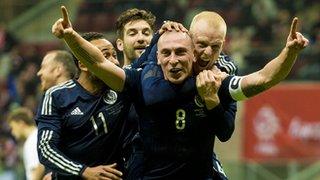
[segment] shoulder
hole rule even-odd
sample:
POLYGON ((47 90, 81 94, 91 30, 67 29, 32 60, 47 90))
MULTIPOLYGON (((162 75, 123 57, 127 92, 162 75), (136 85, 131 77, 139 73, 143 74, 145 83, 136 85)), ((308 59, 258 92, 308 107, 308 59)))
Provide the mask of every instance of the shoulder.
POLYGON ((217 63, 216 63, 218 67, 220 70, 225 72, 229 74, 230 75, 236 75, 237 73, 237 66, 235 64, 233 59, 229 56, 224 54, 220 54, 218 58, 217 63))
POLYGON ((72 92, 77 84, 73 81, 75 80, 69 80, 62 84, 58 85, 52 87, 46 91, 44 97, 42 101, 41 112, 42 115, 47 115, 51 114, 52 108, 55 105, 59 106, 63 104, 64 104, 66 98, 69 98, 70 95, 74 95, 77 93, 72 93, 72 92))
POLYGON ((76 82, 75 84, 74 80, 69 80, 67 81, 62 84, 57 85, 50 88, 45 92, 45 96, 56 96, 69 90, 75 87, 76 86, 76 82))

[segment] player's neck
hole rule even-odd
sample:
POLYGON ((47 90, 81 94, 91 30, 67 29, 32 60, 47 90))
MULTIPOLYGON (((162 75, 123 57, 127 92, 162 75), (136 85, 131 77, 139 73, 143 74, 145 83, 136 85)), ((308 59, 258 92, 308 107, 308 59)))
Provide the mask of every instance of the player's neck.
POLYGON ((133 62, 132 58, 131 60, 129 59, 124 55, 124 62, 123 66, 127 66, 131 64, 133 62))
POLYGON ((57 79, 57 84, 61 84, 69 80, 70 80, 70 78, 62 76, 57 79))
POLYGON ((105 83, 104 85, 103 82, 99 83, 101 82, 96 82, 91 80, 88 76, 81 73, 78 79, 79 84, 86 90, 91 94, 96 95, 100 93, 101 93, 101 92, 104 88, 102 87, 105 87, 105 83))

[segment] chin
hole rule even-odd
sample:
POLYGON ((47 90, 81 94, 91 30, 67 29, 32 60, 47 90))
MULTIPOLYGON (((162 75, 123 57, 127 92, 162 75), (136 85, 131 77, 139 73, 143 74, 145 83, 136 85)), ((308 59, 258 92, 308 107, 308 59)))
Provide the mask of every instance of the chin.
POLYGON ((194 70, 197 74, 206 69, 208 67, 206 66, 204 67, 197 65, 195 67, 194 65, 194 70))
POLYGON ((187 78, 181 78, 181 77, 177 79, 171 78, 167 79, 172 83, 175 84, 179 84, 183 83, 183 81, 187 78))

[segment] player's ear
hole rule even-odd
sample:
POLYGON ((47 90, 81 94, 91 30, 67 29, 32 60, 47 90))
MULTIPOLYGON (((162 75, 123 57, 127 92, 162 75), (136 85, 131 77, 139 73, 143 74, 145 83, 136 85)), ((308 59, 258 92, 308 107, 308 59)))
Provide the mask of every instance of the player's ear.
POLYGON ((59 75, 61 74, 63 70, 62 69, 61 63, 60 65, 59 63, 56 67, 56 69, 55 69, 59 75))
POLYGON ((57 62, 55 62, 55 64, 54 71, 57 76, 60 76, 62 73, 63 69, 61 68, 63 68, 61 64, 57 62))
POLYGON ((196 50, 193 50, 193 57, 192 62, 194 62, 195 64, 196 60, 196 56, 195 58, 196 50))
POLYGON ((79 61, 78 63, 80 64, 78 65, 80 70, 83 71, 88 71, 88 69, 84 64, 79 61))
POLYGON ((123 46, 123 40, 122 40, 118 38, 116 41, 117 48, 119 51, 123 51, 124 47, 123 46))
POLYGON ((157 52, 157 64, 160 65, 161 64, 159 58, 160 60, 158 50, 157 52))

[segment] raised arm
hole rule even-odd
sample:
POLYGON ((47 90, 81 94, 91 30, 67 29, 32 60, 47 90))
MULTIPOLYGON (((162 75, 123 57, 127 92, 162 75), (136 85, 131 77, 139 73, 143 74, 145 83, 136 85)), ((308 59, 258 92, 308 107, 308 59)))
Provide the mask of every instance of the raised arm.
MULTIPOLYGON (((292 22, 290 32, 287 39, 286 45, 279 55, 268 63, 260 70, 251 74, 238 78, 238 80, 234 80, 234 87, 236 87, 239 83, 243 94, 242 98, 238 99, 235 95, 236 100, 241 100, 246 98, 244 97, 251 97, 260 93, 274 86, 286 78, 295 62, 300 51, 308 45, 309 41, 300 33, 296 32, 298 20, 299 19, 295 17, 292 22)), ((242 93, 240 91, 238 93, 242 93)))
POLYGON ((125 79, 125 72, 121 68, 106 60, 101 51, 89 42, 82 38, 77 32, 73 30, 71 22, 70 22, 67 10, 63 5, 61 8, 63 18, 58 19, 52 27, 52 33, 57 37, 64 40, 71 50, 75 57, 85 65, 92 72, 99 78, 105 82, 109 87, 117 91, 122 91, 124 85, 125 79))

